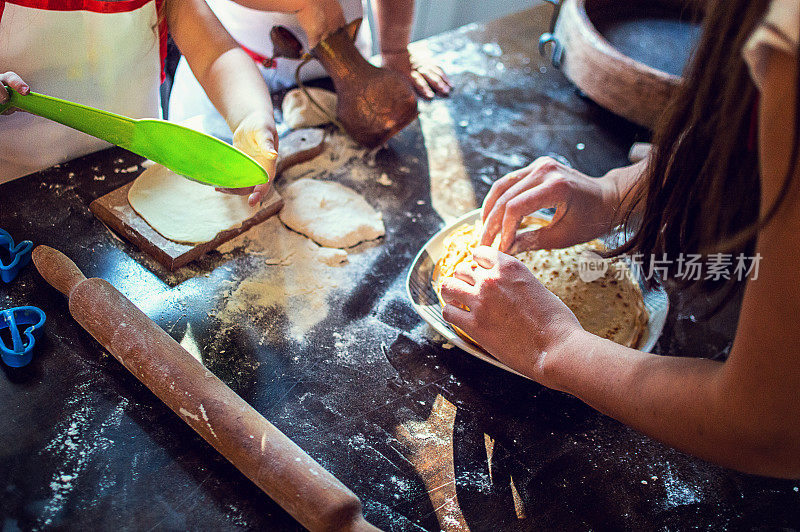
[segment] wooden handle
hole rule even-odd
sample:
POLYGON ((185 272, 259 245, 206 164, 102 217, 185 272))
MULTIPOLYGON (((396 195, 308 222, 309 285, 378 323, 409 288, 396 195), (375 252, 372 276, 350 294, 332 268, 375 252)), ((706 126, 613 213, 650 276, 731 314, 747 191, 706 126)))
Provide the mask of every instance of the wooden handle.
POLYGON ((48 246, 40 245, 32 251, 32 259, 37 269, 44 279, 52 286, 69 298, 72 291, 77 285, 86 280, 86 278, 74 262, 62 253, 48 246))
MULTIPOLYGON (((352 530, 378 530, 364 520, 360 499, 207 369, 109 283, 103 279, 92 278, 80 283, 71 290, 69 309, 76 321, 193 429, 297 520, 311 531, 352 530)), ((64 263, 72 261, 55 250, 39 245, 36 266, 47 280, 63 281, 55 272, 64 270, 64 263)))

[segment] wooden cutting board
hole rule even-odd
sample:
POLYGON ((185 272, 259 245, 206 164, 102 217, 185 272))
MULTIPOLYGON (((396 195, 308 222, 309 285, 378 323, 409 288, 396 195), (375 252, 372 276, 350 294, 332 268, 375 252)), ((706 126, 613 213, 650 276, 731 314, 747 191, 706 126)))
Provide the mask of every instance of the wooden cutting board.
MULTIPOLYGON (((90 211, 99 219, 123 237, 151 256, 170 271, 176 270, 248 230, 257 224, 278 213, 284 202, 274 188, 268 197, 263 200, 261 208, 250 218, 246 220, 239 226, 219 233, 210 241, 199 244, 182 244, 167 239, 154 230, 130 205, 127 198, 128 191, 132 185, 133 181, 97 199, 90 204, 90 211)), ((277 175, 287 168, 314 158, 324 150, 324 130, 310 128, 293 131, 280 139, 277 167, 277 175)))

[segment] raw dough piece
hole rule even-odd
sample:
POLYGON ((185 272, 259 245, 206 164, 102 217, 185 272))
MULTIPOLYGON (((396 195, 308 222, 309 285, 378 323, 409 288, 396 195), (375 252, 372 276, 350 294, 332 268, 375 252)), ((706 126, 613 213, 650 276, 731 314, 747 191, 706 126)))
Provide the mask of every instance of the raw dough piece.
POLYGON ((284 206, 279 215, 282 222, 292 229, 307 236, 322 246, 334 248, 345 248, 354 246, 361 242, 378 238, 386 234, 381 214, 374 209, 356 192, 338 183, 304 178, 296 181, 280 192, 284 199, 284 206))
MULTIPOLYGON (((300 89, 292 89, 285 95, 282 105, 283 120, 289 128, 294 129, 323 125, 331 122, 330 118, 320 111, 320 109, 311 102, 306 94, 300 89)), ((306 88, 314 99, 318 103, 327 111, 330 116, 336 116, 337 97, 335 93, 319 88, 308 87, 306 88)))
POLYGON ((250 207, 247 203, 247 197, 218 192, 212 187, 188 180, 163 166, 156 164, 146 169, 134 182, 128 192, 128 200, 133 209, 154 229, 164 237, 175 242, 194 244, 210 241, 220 232, 237 226, 257 212, 259 207, 250 207))

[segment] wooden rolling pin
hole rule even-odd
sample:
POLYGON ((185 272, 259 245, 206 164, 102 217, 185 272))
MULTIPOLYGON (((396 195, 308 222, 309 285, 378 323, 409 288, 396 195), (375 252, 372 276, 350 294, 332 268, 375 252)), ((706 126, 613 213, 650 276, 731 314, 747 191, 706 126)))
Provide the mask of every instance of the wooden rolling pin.
POLYGON ((300 523, 312 531, 378 531, 364 519, 359 498, 215 376, 107 281, 97 278, 87 279, 70 259, 55 249, 41 245, 32 252, 35 266, 46 281, 69 298, 69 310, 75 320, 184 421, 300 523))

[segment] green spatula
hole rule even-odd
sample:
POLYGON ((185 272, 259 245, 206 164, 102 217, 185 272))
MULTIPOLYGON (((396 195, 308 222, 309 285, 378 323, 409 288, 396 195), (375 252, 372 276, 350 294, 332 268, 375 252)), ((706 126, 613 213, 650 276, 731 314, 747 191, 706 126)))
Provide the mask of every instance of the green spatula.
POLYGON ((134 119, 53 97, 32 92, 27 95, 22 95, 6 86, 11 99, 0 108, 0 113, 12 106, 68 126, 116 145, 161 164, 177 173, 195 181, 218 187, 233 188, 247 187, 265 183, 269 180, 268 174, 254 159, 228 144, 209 135, 166 121, 154 119, 134 119))

